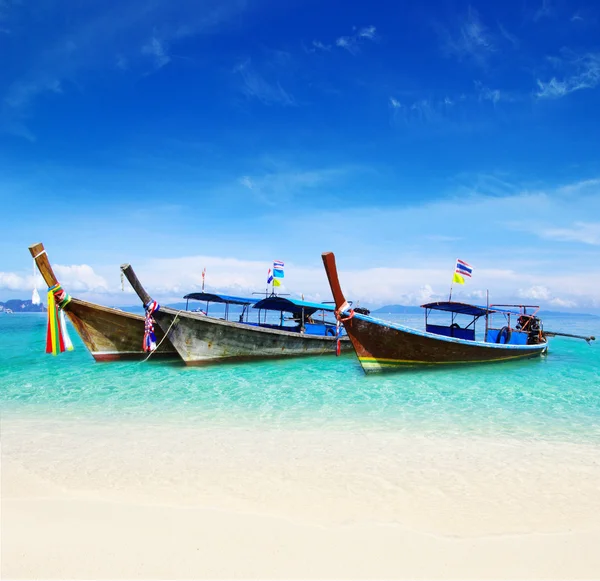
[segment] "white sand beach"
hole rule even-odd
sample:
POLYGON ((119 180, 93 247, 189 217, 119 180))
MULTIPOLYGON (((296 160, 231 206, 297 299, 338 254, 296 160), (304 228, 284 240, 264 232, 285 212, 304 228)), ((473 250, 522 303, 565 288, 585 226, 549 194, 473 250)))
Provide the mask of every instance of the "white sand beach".
POLYGON ((531 440, 444 439, 376 431, 257 429, 137 422, 29 419, 3 416, 1 424, 1 578, 102 579, 214 578, 425 579, 591 579, 600 575, 600 451, 596 446, 531 440))

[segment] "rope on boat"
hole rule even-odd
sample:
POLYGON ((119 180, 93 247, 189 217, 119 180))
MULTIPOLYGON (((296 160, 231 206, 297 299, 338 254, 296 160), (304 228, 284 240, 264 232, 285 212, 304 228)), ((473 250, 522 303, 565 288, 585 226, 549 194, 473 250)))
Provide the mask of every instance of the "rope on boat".
POLYGON ((182 311, 183 310, 179 310, 176 314, 176 315, 168 329, 161 340, 156 346, 155 350, 150 351, 149 355, 143 360, 139 363, 143 363, 149 360, 149 359, 152 355, 160 346, 167 337, 171 329, 179 317, 179 315, 182 311))
POLYGON ((341 314, 344 311, 350 306, 346 301, 340 308, 335 310, 334 313, 336 320, 336 334, 337 338, 336 345, 336 356, 339 356, 341 352, 341 348, 340 329, 341 324, 352 319, 354 317, 355 313, 354 309, 350 309, 348 317, 342 317, 341 314))

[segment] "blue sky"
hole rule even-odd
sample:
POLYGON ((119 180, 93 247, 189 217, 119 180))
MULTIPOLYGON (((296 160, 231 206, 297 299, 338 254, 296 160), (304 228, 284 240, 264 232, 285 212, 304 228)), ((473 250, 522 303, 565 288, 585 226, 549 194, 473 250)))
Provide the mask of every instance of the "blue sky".
POLYGON ((314 298, 329 298, 319 253, 334 249, 348 294, 372 304, 419 301, 446 296, 456 257, 475 266, 474 278, 456 296, 476 300, 488 289, 495 300, 534 300, 556 310, 600 310, 600 100, 600 7, 596 3, 547 0, 508 2, 293 2, 124 0, 87 2, 0 0, 0 197, 3 212, 0 239, 0 298, 27 297, 34 283, 27 245, 43 240, 62 280, 79 296, 108 304, 133 304, 136 298, 120 290, 118 264, 129 261, 157 299, 170 301, 199 286, 202 267, 207 266, 207 283, 215 290, 245 292, 262 287, 270 260, 286 261, 286 291, 314 298))

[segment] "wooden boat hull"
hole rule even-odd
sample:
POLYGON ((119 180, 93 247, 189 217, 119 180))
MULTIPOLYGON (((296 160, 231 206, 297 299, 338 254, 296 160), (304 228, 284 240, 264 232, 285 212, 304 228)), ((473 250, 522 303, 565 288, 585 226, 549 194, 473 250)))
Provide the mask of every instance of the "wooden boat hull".
POLYGON ((365 373, 396 370, 418 366, 424 366, 483 363, 521 359, 539 356, 547 351, 547 343, 528 345, 496 344, 450 337, 410 328, 402 325, 384 321, 352 311, 344 296, 339 282, 335 257, 330 251, 322 254, 324 266, 336 305, 336 312, 343 324, 365 373))
MULTIPOLYGON (((96 361, 139 360, 148 357, 149 353, 143 351, 142 347, 145 327, 143 316, 88 302, 72 297, 70 302, 65 306, 64 311, 72 323, 85 345, 96 361)), ((43 244, 39 243, 28 247, 46 284, 50 287, 55 286, 58 282, 51 266, 43 244)), ((159 329, 155 329, 157 341, 160 345, 156 351, 152 353, 152 358, 159 357, 177 358, 177 352, 169 341, 159 329)))
MULTIPOLYGON (((319 336, 268 328, 217 319, 205 315, 172 309, 168 307, 162 307, 152 315, 160 327, 166 333, 183 361, 188 365, 201 365, 220 362, 287 357, 326 355, 335 355, 337 339, 331 336, 319 336)), ((341 341, 341 351, 351 351, 352 347, 348 338, 344 337, 341 341)))
POLYGON ((547 350, 547 344, 531 345, 503 345, 445 337, 374 319, 363 315, 355 314, 352 318, 344 322, 345 327, 363 369, 367 373, 395 370, 426 365, 440 365, 497 362, 535 357, 539 356, 547 350))
MULTIPOLYGON (((96 361, 140 360, 148 357, 149 353, 143 351, 142 345, 144 334, 144 316, 105 307, 73 298, 66 308, 65 313, 69 318, 85 345, 96 361)), ((161 358, 166 357, 177 358, 177 352, 169 340, 163 340, 164 334, 161 329, 155 329, 158 347, 152 354, 152 358, 161 358)))

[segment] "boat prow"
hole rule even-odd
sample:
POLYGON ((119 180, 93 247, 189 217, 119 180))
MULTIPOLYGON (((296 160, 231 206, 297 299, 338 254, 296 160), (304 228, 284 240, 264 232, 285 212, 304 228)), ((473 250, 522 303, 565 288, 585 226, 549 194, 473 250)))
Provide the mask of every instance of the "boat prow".
MULTIPOLYGON (((85 301, 73 297, 63 309, 84 343, 96 361, 139 360, 149 356, 142 348, 142 343, 144 335, 144 317, 139 315, 85 301)), ((34 259, 42 277, 49 288, 55 286, 58 282, 50 263, 42 242, 29 247, 30 252, 34 259)), ((161 344, 151 357, 164 357, 177 358, 177 352, 171 344, 159 330, 157 339, 161 344)))

